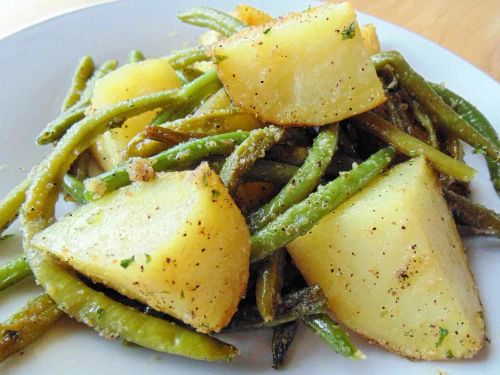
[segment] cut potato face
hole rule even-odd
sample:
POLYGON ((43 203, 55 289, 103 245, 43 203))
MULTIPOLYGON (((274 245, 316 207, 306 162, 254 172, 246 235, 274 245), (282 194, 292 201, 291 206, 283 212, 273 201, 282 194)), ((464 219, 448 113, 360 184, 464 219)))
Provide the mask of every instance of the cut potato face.
POLYGON ((257 115, 262 121, 285 125, 323 125, 341 120, 376 107, 385 100, 383 89, 363 42, 354 11, 350 3, 321 5, 301 13, 294 13, 263 25, 245 29, 229 38, 218 43, 212 48, 211 53, 217 63, 218 74, 229 96, 236 105, 246 111, 257 115))
POLYGON ((375 26, 372 24, 368 24, 367 25, 363 25, 360 29, 363 41, 367 50, 370 55, 378 54, 381 50, 380 42, 379 41, 375 26))
POLYGON ((228 323, 236 310, 241 297, 245 293, 248 277, 250 245, 249 232, 244 218, 218 177, 205 163, 194 171, 163 173, 151 182, 136 183, 105 196, 100 200, 84 205, 35 236, 32 244, 42 250, 50 252, 83 274, 116 290, 122 294, 146 304, 159 311, 166 313, 191 325, 200 332, 218 331, 228 323))
POLYGON ((484 344, 484 325, 482 309, 474 279, 470 271, 461 241, 435 175, 422 157, 397 166, 324 218, 306 235, 292 242, 287 249, 309 284, 318 283, 326 294, 331 311, 338 320, 353 330, 391 350, 408 357, 431 360, 473 357, 484 344))
MULTIPOLYGON (((92 101, 92 109, 99 110, 122 101, 155 92, 180 87, 181 83, 179 78, 171 66, 163 59, 150 59, 144 61, 128 64, 108 74, 97 82, 94 91, 92 101)), ((150 111, 128 119, 120 128, 112 129, 98 137, 91 150, 100 167, 106 170, 111 170, 123 161, 122 153, 129 141, 140 131, 154 119, 157 111, 150 111)))

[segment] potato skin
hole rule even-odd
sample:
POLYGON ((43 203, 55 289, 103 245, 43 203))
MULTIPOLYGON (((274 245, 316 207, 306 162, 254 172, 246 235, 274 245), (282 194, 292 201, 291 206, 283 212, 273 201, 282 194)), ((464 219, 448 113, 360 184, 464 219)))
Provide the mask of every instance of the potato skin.
POLYGON ((193 326, 199 332, 217 332, 228 324, 246 290, 249 272, 250 234, 244 218, 217 175, 205 163, 193 171, 162 173, 153 181, 135 183, 87 204, 61 219, 35 237, 32 243, 39 249, 50 252, 83 274, 116 290, 122 294, 137 300, 193 326))
POLYGON ((484 345, 484 322, 482 308, 476 285, 454 222, 441 192, 438 179, 422 157, 397 166, 322 220, 311 232, 288 245, 289 252, 308 283, 319 283, 329 300, 329 308, 337 319, 360 334, 390 350, 410 358, 432 360, 473 357, 484 345))
POLYGON ((363 42, 354 10, 349 3, 324 5, 299 13, 293 13, 260 26, 246 28, 229 38, 215 44, 210 52, 217 63, 218 74, 228 94, 236 105, 248 112, 253 113, 264 122, 293 126, 317 126, 339 121, 378 106, 386 99, 383 90, 363 42))

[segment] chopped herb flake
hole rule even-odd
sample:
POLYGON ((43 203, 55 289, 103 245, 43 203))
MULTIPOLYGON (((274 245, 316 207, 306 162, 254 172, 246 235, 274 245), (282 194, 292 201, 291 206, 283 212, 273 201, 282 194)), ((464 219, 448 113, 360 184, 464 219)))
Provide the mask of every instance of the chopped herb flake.
POLYGON ((103 310, 105 309, 99 308, 98 308, 96 312, 98 320, 99 319, 101 319, 105 311, 103 310))
POLYGON ((442 343, 444 339, 448 334, 449 333, 448 329, 441 327, 439 327, 439 338, 436 344, 436 348, 440 346, 442 343))
POLYGON ((271 27, 267 28, 263 31, 263 34, 267 34, 271 31, 271 27))
POLYGON ((446 353, 446 358, 451 359, 455 358, 454 357, 454 356, 451 350, 448 350, 446 353))
POLYGON ((151 262, 151 256, 149 254, 145 253, 146 262, 147 264, 151 262))
POLYGON ((344 27, 345 28, 341 31, 342 39, 343 40, 345 40, 354 38, 355 34, 355 23, 353 22, 351 22, 348 26, 344 27))
POLYGON ((135 261, 135 256, 133 256, 130 258, 121 260, 120 265, 122 267, 126 269, 127 267, 135 261))

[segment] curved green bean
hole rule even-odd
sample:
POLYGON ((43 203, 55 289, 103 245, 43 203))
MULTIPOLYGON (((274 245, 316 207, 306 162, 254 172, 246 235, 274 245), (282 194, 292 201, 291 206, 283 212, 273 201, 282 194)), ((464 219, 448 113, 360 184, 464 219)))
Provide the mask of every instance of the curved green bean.
POLYGON ((224 163, 219 175, 223 183, 227 188, 231 194, 234 194, 244 174, 252 167, 256 160, 263 157, 267 149, 281 140, 285 132, 284 128, 279 128, 274 126, 270 126, 262 129, 258 129, 251 131, 248 137, 239 145, 235 149, 228 157, 224 163))
MULTIPOLYGON (((212 155, 228 155, 234 148, 248 137, 249 132, 237 131, 239 132, 227 133, 198 139, 183 143, 162 152, 147 159, 151 165, 155 172, 165 171, 180 168, 191 165, 195 162, 212 155)), ((106 193, 127 185, 131 183, 128 172, 126 167, 118 167, 113 170, 87 180, 85 183, 84 195, 87 200, 93 200, 97 199, 106 193), (93 187, 98 187, 98 191, 93 187)))
POLYGON ((428 137, 428 144, 435 148, 439 150, 439 144, 435 128, 430 117, 425 112, 419 103, 415 100, 411 100, 410 103, 415 118, 422 127, 426 130, 428 137))
POLYGON ((146 59, 144 55, 141 51, 137 50, 132 50, 128 53, 127 58, 128 63, 133 63, 143 61, 146 59))
POLYGON ((87 82, 87 84, 81 95, 80 99, 70 108, 63 112, 55 119, 48 123, 37 138, 37 143, 42 145, 57 141, 64 135, 71 126, 84 118, 86 114, 86 109, 90 103, 96 81, 116 68, 119 63, 115 60, 111 60, 104 63, 98 68, 87 82))
POLYGON ((309 230, 323 217, 329 213, 365 186, 384 170, 394 158, 396 152, 391 148, 385 148, 375 153, 362 163, 325 185, 318 188, 316 192, 310 194, 306 199, 290 208, 251 237, 251 261, 255 262, 263 259, 272 254, 275 250, 284 246, 309 230))
POLYGON ((26 192, 31 184, 32 178, 31 173, 28 177, 11 190, 8 194, 0 203, 0 234, 15 220, 18 215, 20 209, 25 200, 26 196, 26 192))
POLYGON ((497 213, 473 201, 448 189, 444 188, 443 191, 453 213, 457 221, 471 228, 475 233, 491 235, 498 237, 500 237, 500 215, 497 213))
POLYGON ((263 320, 266 322, 273 321, 276 313, 277 304, 279 303, 282 284, 285 257, 284 249, 280 249, 270 256, 262 266, 257 277, 255 294, 256 296, 256 306, 263 320))
POLYGON ((9 287, 22 280, 28 276, 32 274, 31 270, 29 266, 23 257, 20 257, 0 267, 0 291, 1 291, 9 287))
POLYGON ((426 111, 436 119, 436 125, 440 127, 444 131, 453 134, 472 146, 484 150, 486 154, 494 160, 500 160, 500 146, 491 141, 480 132, 461 117, 434 91, 424 79, 413 70, 399 53, 395 51, 390 51, 377 54, 371 57, 378 71, 388 64, 393 66, 399 83, 409 92, 415 96, 426 111))
POLYGON ((279 185, 286 185, 298 170, 296 166, 280 162, 268 160, 257 160, 253 166, 243 177, 243 182, 249 181, 270 182, 279 185))
POLYGON ((87 202, 87 201, 84 195, 84 186, 82 182, 73 176, 68 173, 64 175, 63 182, 63 188, 64 192, 70 196, 75 202, 83 204, 87 202))
POLYGON ((338 138, 338 124, 322 127, 314 142, 304 163, 293 177, 287 184, 271 201, 248 216, 247 220, 251 233, 262 228, 293 205, 299 202, 315 189, 329 164, 335 152, 338 138))
POLYGON ((460 181, 467 182, 471 181, 474 176, 476 171, 468 165, 449 156, 430 146, 424 142, 398 129, 381 117, 372 112, 366 112, 356 116, 351 119, 356 125, 395 147, 400 152, 410 157, 414 157, 424 155, 434 166, 439 171, 460 181))
MULTIPOLYGON (((466 121, 485 137, 495 144, 500 148, 500 143, 497 132, 488 120, 477 108, 460 96, 441 85, 429 82, 429 84, 436 93, 451 107, 466 121)), ((486 157, 488 168, 490 173, 490 177, 496 191, 500 194, 500 162, 488 157, 486 157)))
POLYGON ((81 97, 82 93, 86 86, 89 79, 92 75, 94 71, 95 67, 93 59, 89 56, 84 56, 79 62, 79 63, 73 77, 71 86, 64 101, 62 105, 61 111, 64 111, 73 106, 81 97))
POLYGON ((169 63, 173 69, 178 70, 183 69, 196 62, 200 61, 204 61, 209 59, 206 49, 202 47, 192 47, 179 50, 172 51, 170 55, 166 56, 165 58, 169 63))
POLYGON ((27 303, 22 309, 11 317, 8 322, 0 324, 0 363, 13 354, 23 349, 38 337, 49 329, 64 313, 56 307, 57 306, 47 294, 43 294, 27 303))
POLYGON ((351 342, 346 332, 326 314, 321 314, 306 316, 302 318, 305 324, 315 333, 319 336, 337 353, 345 357, 353 359, 366 359, 365 355, 351 342))
POLYGON ((227 37, 248 26, 247 25, 235 18, 225 13, 215 9, 206 7, 195 7, 178 14, 177 17, 184 22, 195 26, 206 27, 219 33, 227 37))

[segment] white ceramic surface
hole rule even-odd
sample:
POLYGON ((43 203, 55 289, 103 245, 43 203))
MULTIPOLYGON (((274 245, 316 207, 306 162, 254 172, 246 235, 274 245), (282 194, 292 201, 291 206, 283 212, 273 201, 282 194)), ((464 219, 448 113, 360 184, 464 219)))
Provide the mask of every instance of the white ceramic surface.
MULTIPOLYGON (((19 32, 0 41, 0 197, 22 179, 30 168, 49 152, 48 147, 34 147, 34 138, 47 121, 56 116, 78 57, 89 53, 99 61, 110 58, 124 59, 128 50, 139 47, 148 56, 157 56, 195 41, 200 30, 180 23, 175 18, 176 12, 196 5, 207 5, 229 10, 240 1, 220 1, 192 0, 187 1, 153 0, 142 1, 134 0, 101 5, 54 18, 19 32)), ((164 374, 241 373, 275 374, 270 365, 270 335, 266 332, 227 336, 223 338, 238 345, 242 353, 236 361, 228 364, 204 363, 157 353, 100 338, 93 331, 64 318, 49 332, 20 354, 15 355, 0 366, 0 373, 7 374, 164 374)), ((500 305, 498 294, 500 256, 499 241, 486 238, 467 239, 472 269, 476 276, 485 310, 488 334, 491 341, 474 360, 453 362, 412 362, 385 351, 352 334, 353 339, 367 355, 367 360, 354 362, 335 355, 308 331, 301 328, 288 356, 285 374, 436 374, 440 369, 450 374, 500 374, 500 305)), ((463 60, 438 46, 410 32, 369 16, 359 15, 361 23, 373 22, 377 27, 384 49, 398 49, 419 72, 432 81, 442 82, 477 105, 498 128, 500 121, 500 89, 496 82, 463 60)), ((466 160, 480 171, 472 186, 474 198, 500 211, 500 202, 490 185, 484 162, 480 156, 469 154, 466 160)), ((0 320, 5 319, 29 298, 39 292, 30 279, 0 294, 0 320)), ((253 4, 277 15, 286 11, 305 9, 312 2, 304 0, 273 1, 253 0, 253 4)), ((20 235, 1 243, 0 264, 20 253, 20 235)), ((19 233, 15 224, 7 233, 19 233)))

